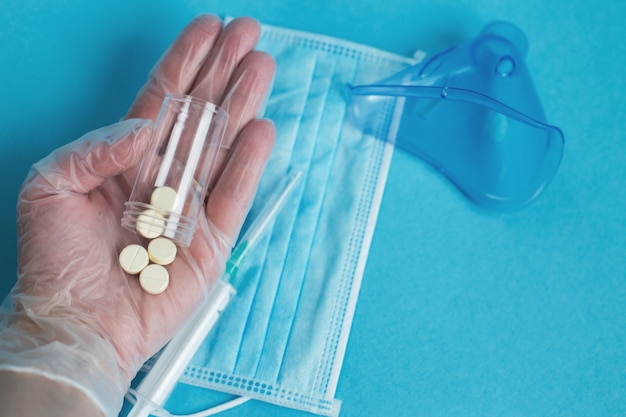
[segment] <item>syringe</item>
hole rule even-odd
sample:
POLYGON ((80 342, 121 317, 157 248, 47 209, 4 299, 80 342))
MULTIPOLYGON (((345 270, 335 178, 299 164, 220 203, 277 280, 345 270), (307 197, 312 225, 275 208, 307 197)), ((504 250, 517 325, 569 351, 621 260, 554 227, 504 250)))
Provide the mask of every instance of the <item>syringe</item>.
POLYGON ((253 222, 233 251, 228 261, 223 275, 216 283, 207 298, 196 312, 176 334, 162 351, 152 368, 147 374, 136 389, 128 391, 130 395, 134 400, 134 405, 127 417, 148 417, 154 412, 162 408, 180 377, 198 349, 217 321, 221 314, 236 291, 231 283, 245 257, 263 234, 267 227, 280 211, 301 176, 301 172, 295 171, 289 175, 287 182, 275 199, 263 209, 253 222))

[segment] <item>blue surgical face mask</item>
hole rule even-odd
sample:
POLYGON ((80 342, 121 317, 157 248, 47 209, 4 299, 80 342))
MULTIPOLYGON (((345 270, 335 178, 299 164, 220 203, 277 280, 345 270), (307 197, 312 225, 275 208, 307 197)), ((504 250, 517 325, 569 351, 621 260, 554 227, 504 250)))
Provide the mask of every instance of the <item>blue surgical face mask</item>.
MULTIPOLYGON (((185 372, 181 382, 324 415, 338 415, 340 404, 334 397, 363 273, 392 150, 391 145, 362 133, 347 121, 346 85, 373 82, 395 73, 415 62, 410 59, 326 37, 265 26, 258 48, 275 57, 277 68, 273 90, 267 104, 266 115, 276 123, 277 141, 251 212, 253 218, 275 193, 277 185, 292 170, 302 171, 301 181, 276 220, 271 230, 250 254, 243 268, 238 293, 185 372)), ((394 108, 382 109, 378 117, 392 117, 394 108)))

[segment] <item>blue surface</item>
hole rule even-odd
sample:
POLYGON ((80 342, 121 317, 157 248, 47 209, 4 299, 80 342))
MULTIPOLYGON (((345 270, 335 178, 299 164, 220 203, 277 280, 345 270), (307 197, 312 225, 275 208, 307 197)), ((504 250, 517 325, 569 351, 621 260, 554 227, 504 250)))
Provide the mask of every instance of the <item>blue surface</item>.
MULTIPOLYGON (((153 63, 187 21, 201 11, 233 15, 251 15, 267 23, 327 34, 405 54, 419 48, 431 53, 476 35, 487 21, 504 18, 522 27, 531 43, 527 61, 550 123, 563 129, 566 142, 563 163, 553 183, 536 203, 519 213, 500 215, 477 210, 427 165, 400 153, 395 154, 367 268, 337 395, 343 401, 342 416, 381 415, 408 416, 621 416, 626 414, 626 197, 624 186, 626 155, 622 130, 626 116, 623 43, 626 38, 626 3, 620 0, 555 2, 536 0, 508 2, 493 0, 453 1, 414 0, 274 1, 116 1, 104 2, 4 0, 0 4, 0 75, 3 91, 0 109, 1 226, 2 294, 6 293, 15 280, 15 203, 20 185, 32 162, 88 130, 116 121, 125 111, 153 63)), ((304 415, 253 401, 223 415, 304 415)), ((200 390, 188 389, 195 394, 189 403, 175 396, 179 409, 207 402, 200 390)))

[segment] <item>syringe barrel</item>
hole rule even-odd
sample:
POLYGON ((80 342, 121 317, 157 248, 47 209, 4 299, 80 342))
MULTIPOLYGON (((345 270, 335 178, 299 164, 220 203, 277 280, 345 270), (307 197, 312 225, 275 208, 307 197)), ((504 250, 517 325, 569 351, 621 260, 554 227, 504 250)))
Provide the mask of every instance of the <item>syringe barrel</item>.
POLYGON ((200 346, 215 324, 235 292, 234 287, 220 279, 214 286, 207 298, 198 310, 187 323, 172 339, 164 349, 154 365, 141 382, 136 391, 137 402, 127 417, 147 417, 154 408, 152 404, 163 406, 167 400, 178 380, 200 346))

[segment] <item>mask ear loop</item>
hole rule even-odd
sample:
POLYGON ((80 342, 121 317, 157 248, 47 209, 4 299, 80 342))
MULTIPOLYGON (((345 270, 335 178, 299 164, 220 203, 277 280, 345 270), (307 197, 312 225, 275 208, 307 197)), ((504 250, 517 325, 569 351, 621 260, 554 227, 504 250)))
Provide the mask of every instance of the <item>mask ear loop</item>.
POLYGON ((223 403, 195 413, 189 414, 172 414, 163 407, 150 401, 150 400, 137 391, 131 388, 128 391, 126 395, 127 400, 134 404, 139 397, 148 402, 152 408, 150 414, 156 417, 209 417, 229 410, 239 406, 251 400, 251 398, 243 396, 237 397, 223 403))
POLYGON ((237 397, 224 403, 210 408, 203 411, 192 414, 182 415, 178 415, 168 414, 168 417, 207 417, 212 416, 216 414, 221 413, 241 405, 249 401, 251 397, 237 397))

